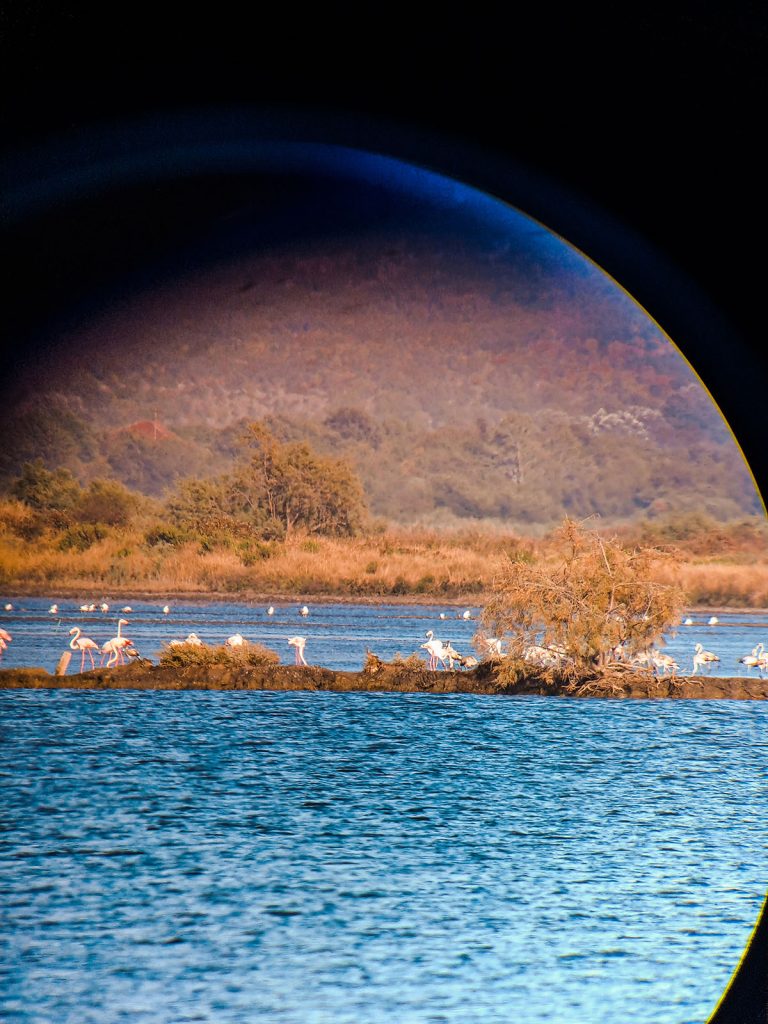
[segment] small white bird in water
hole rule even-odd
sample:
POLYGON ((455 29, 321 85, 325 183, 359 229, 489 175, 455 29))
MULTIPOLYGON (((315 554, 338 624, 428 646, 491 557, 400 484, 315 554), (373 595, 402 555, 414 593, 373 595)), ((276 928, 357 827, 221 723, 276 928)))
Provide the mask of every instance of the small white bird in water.
POLYGON ((52 614, 58 614, 58 606, 57 604, 53 604, 49 609, 49 613, 52 614))
POLYGON ((270 616, 274 615, 275 610, 273 606, 270 605, 268 609, 267 610, 267 614, 270 616))
POLYGON ((295 636, 288 639, 287 643, 295 648, 295 661, 296 665, 306 665, 308 664, 304 657, 304 651, 307 640, 307 638, 302 636, 295 636))
POLYGON ((470 620, 472 617, 471 611, 468 609, 467 610, 466 609, 461 617, 465 620, 470 620))
POLYGON ((162 608, 162 612, 165 614, 169 614, 170 612, 170 608, 167 604, 162 608))
POLYGON ((709 626, 713 626, 719 624, 719 619, 715 616, 713 616, 709 618, 708 623, 709 626))
POLYGON ((122 613, 131 613, 132 611, 132 607, 130 606, 124 606, 121 610, 122 613))
POLYGON ((228 637, 225 642, 225 646, 232 647, 230 648, 247 646, 247 640, 241 634, 237 633, 228 637))
POLYGON ((694 624, 694 620, 692 618, 688 617, 684 620, 684 625, 689 626, 694 624))
POLYGON ((309 609, 305 604, 300 610, 300 614, 305 617, 309 615, 309 609))
POLYGON ((4 610, 7 611, 12 611, 14 606, 10 603, 6 603, 4 606, 4 610))
POLYGON ((105 613, 109 611, 109 604, 103 602, 100 606, 100 612, 105 613))

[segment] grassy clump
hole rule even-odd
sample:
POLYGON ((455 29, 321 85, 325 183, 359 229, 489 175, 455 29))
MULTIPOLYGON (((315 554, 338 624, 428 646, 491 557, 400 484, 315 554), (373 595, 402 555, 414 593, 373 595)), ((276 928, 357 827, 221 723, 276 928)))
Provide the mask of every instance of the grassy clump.
POLYGON ((231 668, 256 668, 280 663, 279 654, 262 645, 252 643, 239 647, 231 648, 224 645, 213 646, 184 643, 166 647, 160 654, 159 662, 161 666, 180 668, 204 668, 216 665, 221 665, 231 668))

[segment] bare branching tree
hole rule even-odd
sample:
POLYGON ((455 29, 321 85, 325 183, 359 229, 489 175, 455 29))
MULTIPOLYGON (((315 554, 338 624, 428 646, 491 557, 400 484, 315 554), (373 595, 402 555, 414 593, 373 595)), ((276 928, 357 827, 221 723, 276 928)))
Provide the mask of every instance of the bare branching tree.
POLYGON ((685 595, 679 585, 657 583, 659 567, 675 561, 674 554, 658 548, 627 548, 572 520, 565 520, 556 535, 560 558, 542 565, 509 557, 500 566, 493 580, 493 596, 483 612, 479 639, 490 634, 506 643, 505 657, 500 662, 499 680, 510 681, 529 671, 545 675, 550 681, 581 682, 598 678, 663 642, 663 633, 679 623, 685 595))

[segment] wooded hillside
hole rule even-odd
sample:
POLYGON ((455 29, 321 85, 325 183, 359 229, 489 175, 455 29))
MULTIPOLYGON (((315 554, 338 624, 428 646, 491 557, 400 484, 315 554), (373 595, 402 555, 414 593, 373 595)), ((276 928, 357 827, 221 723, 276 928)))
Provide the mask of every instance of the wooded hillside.
POLYGON ((279 246, 266 253, 218 262, 181 278, 173 274, 58 332, 46 367, 29 366, 11 381, 0 424, 6 441, 0 452, 0 485, 6 490, 25 462, 41 457, 48 467, 69 467, 82 482, 110 476, 143 493, 161 496, 181 478, 213 476, 229 469, 245 421, 263 420, 281 441, 308 441, 316 451, 345 458, 360 476, 371 513, 403 524, 448 525, 483 523, 528 530, 595 513, 614 521, 701 510, 722 521, 761 511, 754 484, 729 430, 689 366, 652 321, 610 281, 576 256, 547 258, 416 230, 374 240, 279 246))

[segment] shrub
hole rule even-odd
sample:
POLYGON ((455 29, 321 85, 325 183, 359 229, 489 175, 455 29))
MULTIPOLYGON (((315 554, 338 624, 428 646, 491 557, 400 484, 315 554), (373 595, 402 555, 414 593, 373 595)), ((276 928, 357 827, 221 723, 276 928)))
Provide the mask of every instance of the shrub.
POLYGON ((224 645, 212 646, 189 643, 167 645, 160 655, 159 662, 162 666, 182 668, 189 667, 198 667, 203 668, 215 665, 221 665, 232 668, 254 668, 272 664, 279 664, 280 659, 277 653, 259 644, 252 643, 239 647, 231 648, 224 645))

